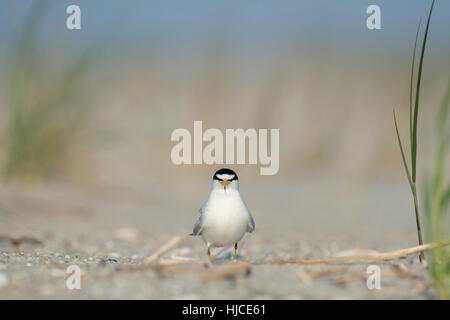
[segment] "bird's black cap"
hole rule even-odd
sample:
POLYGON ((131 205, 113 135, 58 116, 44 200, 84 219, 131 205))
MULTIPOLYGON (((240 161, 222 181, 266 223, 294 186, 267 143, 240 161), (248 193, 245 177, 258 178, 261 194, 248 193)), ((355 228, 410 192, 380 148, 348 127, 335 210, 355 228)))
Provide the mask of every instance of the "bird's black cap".
POLYGON ((239 180, 237 175, 233 170, 226 168, 222 168, 215 172, 214 177, 213 175, 213 180, 217 180, 221 181, 224 179, 219 178, 218 175, 233 175, 233 178, 229 179, 226 180, 231 181, 239 180))

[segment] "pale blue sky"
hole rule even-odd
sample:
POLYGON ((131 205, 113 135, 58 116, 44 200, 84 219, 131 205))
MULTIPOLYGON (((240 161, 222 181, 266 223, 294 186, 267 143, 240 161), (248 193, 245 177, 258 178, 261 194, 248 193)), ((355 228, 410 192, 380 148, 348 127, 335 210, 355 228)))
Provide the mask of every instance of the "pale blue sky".
MULTIPOLYGON (((51 2, 51 10, 46 14, 45 26, 41 34, 44 46, 50 41, 62 37, 76 45, 89 44, 103 38, 111 39, 120 47, 126 46, 128 50, 145 47, 154 48, 156 53, 160 50, 165 53, 175 52, 192 51, 220 36, 225 36, 229 45, 242 51, 261 52, 273 51, 293 43, 326 43, 328 47, 332 46, 349 48, 370 45, 372 51, 382 50, 387 46, 392 46, 393 51, 411 47, 419 17, 426 17, 431 0, 371 0, 310 0, 306 1, 292 0, 277 1, 263 0, 229 0, 225 1, 205 0, 200 1, 172 0, 159 1, 139 0, 59 0, 51 2), (65 8, 70 4, 78 4, 82 11, 82 30, 74 32, 65 29, 65 8), (369 4, 378 4, 382 9, 382 30, 370 31, 365 27, 366 9, 369 4)), ((4 48, 10 44, 17 26, 22 25, 26 10, 36 1, 31 0, 0 0, 0 45, 4 48)), ((430 35, 430 39, 436 52, 450 52, 450 1, 438 0, 435 6, 430 35)))

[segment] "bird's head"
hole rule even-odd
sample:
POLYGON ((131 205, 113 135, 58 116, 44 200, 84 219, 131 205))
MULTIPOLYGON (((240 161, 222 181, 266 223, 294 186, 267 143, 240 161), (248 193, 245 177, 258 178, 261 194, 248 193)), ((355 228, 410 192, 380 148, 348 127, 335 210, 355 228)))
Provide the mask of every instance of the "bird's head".
POLYGON ((223 168, 219 170, 214 173, 212 183, 212 189, 227 191, 228 190, 239 190, 239 182, 237 174, 232 170, 227 168, 223 168))

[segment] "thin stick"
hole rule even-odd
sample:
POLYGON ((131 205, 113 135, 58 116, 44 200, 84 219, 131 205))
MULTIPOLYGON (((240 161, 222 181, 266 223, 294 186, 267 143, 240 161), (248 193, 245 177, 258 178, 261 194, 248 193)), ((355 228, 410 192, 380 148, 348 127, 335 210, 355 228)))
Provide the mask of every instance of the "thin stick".
POLYGON ((330 269, 318 271, 309 272, 307 275, 311 278, 316 278, 325 277, 327 276, 339 274, 347 272, 349 268, 347 267, 337 267, 334 269, 330 269))
POLYGON ((175 274, 186 274, 195 275, 209 280, 228 278, 239 273, 244 272, 245 274, 249 274, 251 270, 251 264, 246 262, 237 262, 229 265, 229 266, 217 271, 214 271, 210 269, 198 268, 190 268, 170 266, 163 266, 157 265, 155 269, 157 271, 161 271, 170 273, 175 274))
POLYGON ((145 259, 144 264, 148 265, 152 264, 158 260, 163 254, 169 251, 178 245, 185 237, 179 236, 177 236, 173 238, 158 250, 149 257, 145 259))
POLYGON ((170 258, 168 259, 160 259, 158 262, 158 266, 168 266, 185 264, 202 265, 207 265, 208 263, 209 262, 205 260, 191 259, 178 259, 170 258))
POLYGON ((296 260, 281 260, 265 262, 254 262, 253 265, 263 265, 267 264, 280 265, 288 264, 307 265, 328 264, 326 265, 337 263, 363 263, 378 262, 385 261, 394 260, 405 257, 412 254, 419 253, 439 247, 449 245, 450 241, 446 241, 438 243, 432 243, 394 251, 373 256, 347 257, 341 257, 325 259, 317 259, 294 261, 296 260))

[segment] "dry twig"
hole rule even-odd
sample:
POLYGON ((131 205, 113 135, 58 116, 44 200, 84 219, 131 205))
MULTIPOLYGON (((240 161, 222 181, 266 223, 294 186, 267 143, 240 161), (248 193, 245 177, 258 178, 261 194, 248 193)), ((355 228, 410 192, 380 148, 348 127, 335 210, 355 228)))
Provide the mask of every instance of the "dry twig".
POLYGON ((292 264, 304 265, 323 264, 346 263, 366 263, 388 261, 403 258, 409 255, 434 249, 435 248, 449 245, 450 241, 445 241, 443 242, 426 244, 409 248, 393 251, 386 253, 382 253, 378 255, 369 256, 351 257, 340 257, 325 259, 317 259, 294 261, 296 260, 282 260, 263 262, 255 262, 252 264, 257 265, 273 264, 277 265, 292 264))
POLYGON ((178 245, 185 237, 180 236, 176 236, 149 257, 145 259, 144 264, 148 265, 152 264, 158 260, 163 254, 169 251, 178 245))
POLYGON ((211 280, 229 278, 242 273, 246 275, 250 274, 251 270, 251 266, 250 263, 244 262, 234 262, 236 263, 231 263, 227 266, 219 270, 215 271, 210 269, 202 268, 191 268, 162 265, 155 266, 155 270, 162 271, 174 274, 186 274, 199 276, 199 277, 211 280))
MULTIPOLYGON (((186 258, 174 258, 160 259, 162 255, 166 253, 175 247, 187 237, 176 236, 145 260, 143 265, 125 269, 130 270, 141 270, 150 269, 159 272, 165 272, 173 274, 185 274, 198 276, 207 279, 221 279, 228 278, 241 274, 239 273, 249 274, 251 270, 251 265, 283 265, 287 264, 306 265, 317 265, 322 264, 329 265, 333 264, 360 263, 366 263, 387 261, 405 258, 406 256, 430 250, 442 246, 450 245, 450 241, 446 241, 438 243, 432 243, 393 251, 376 255, 337 257, 326 259, 297 260, 282 260, 263 262, 255 262, 251 263, 245 262, 236 262, 231 264, 227 261, 213 261, 213 263, 202 260, 186 258), (217 269, 209 268, 204 268, 213 266, 226 265, 225 267, 217 269)), ((327 270, 323 271, 313 272, 307 276, 314 278, 330 275, 338 274, 346 272, 347 268, 342 268, 331 271, 327 270)), ((344 277, 337 282, 345 282, 349 279, 344 277)))

